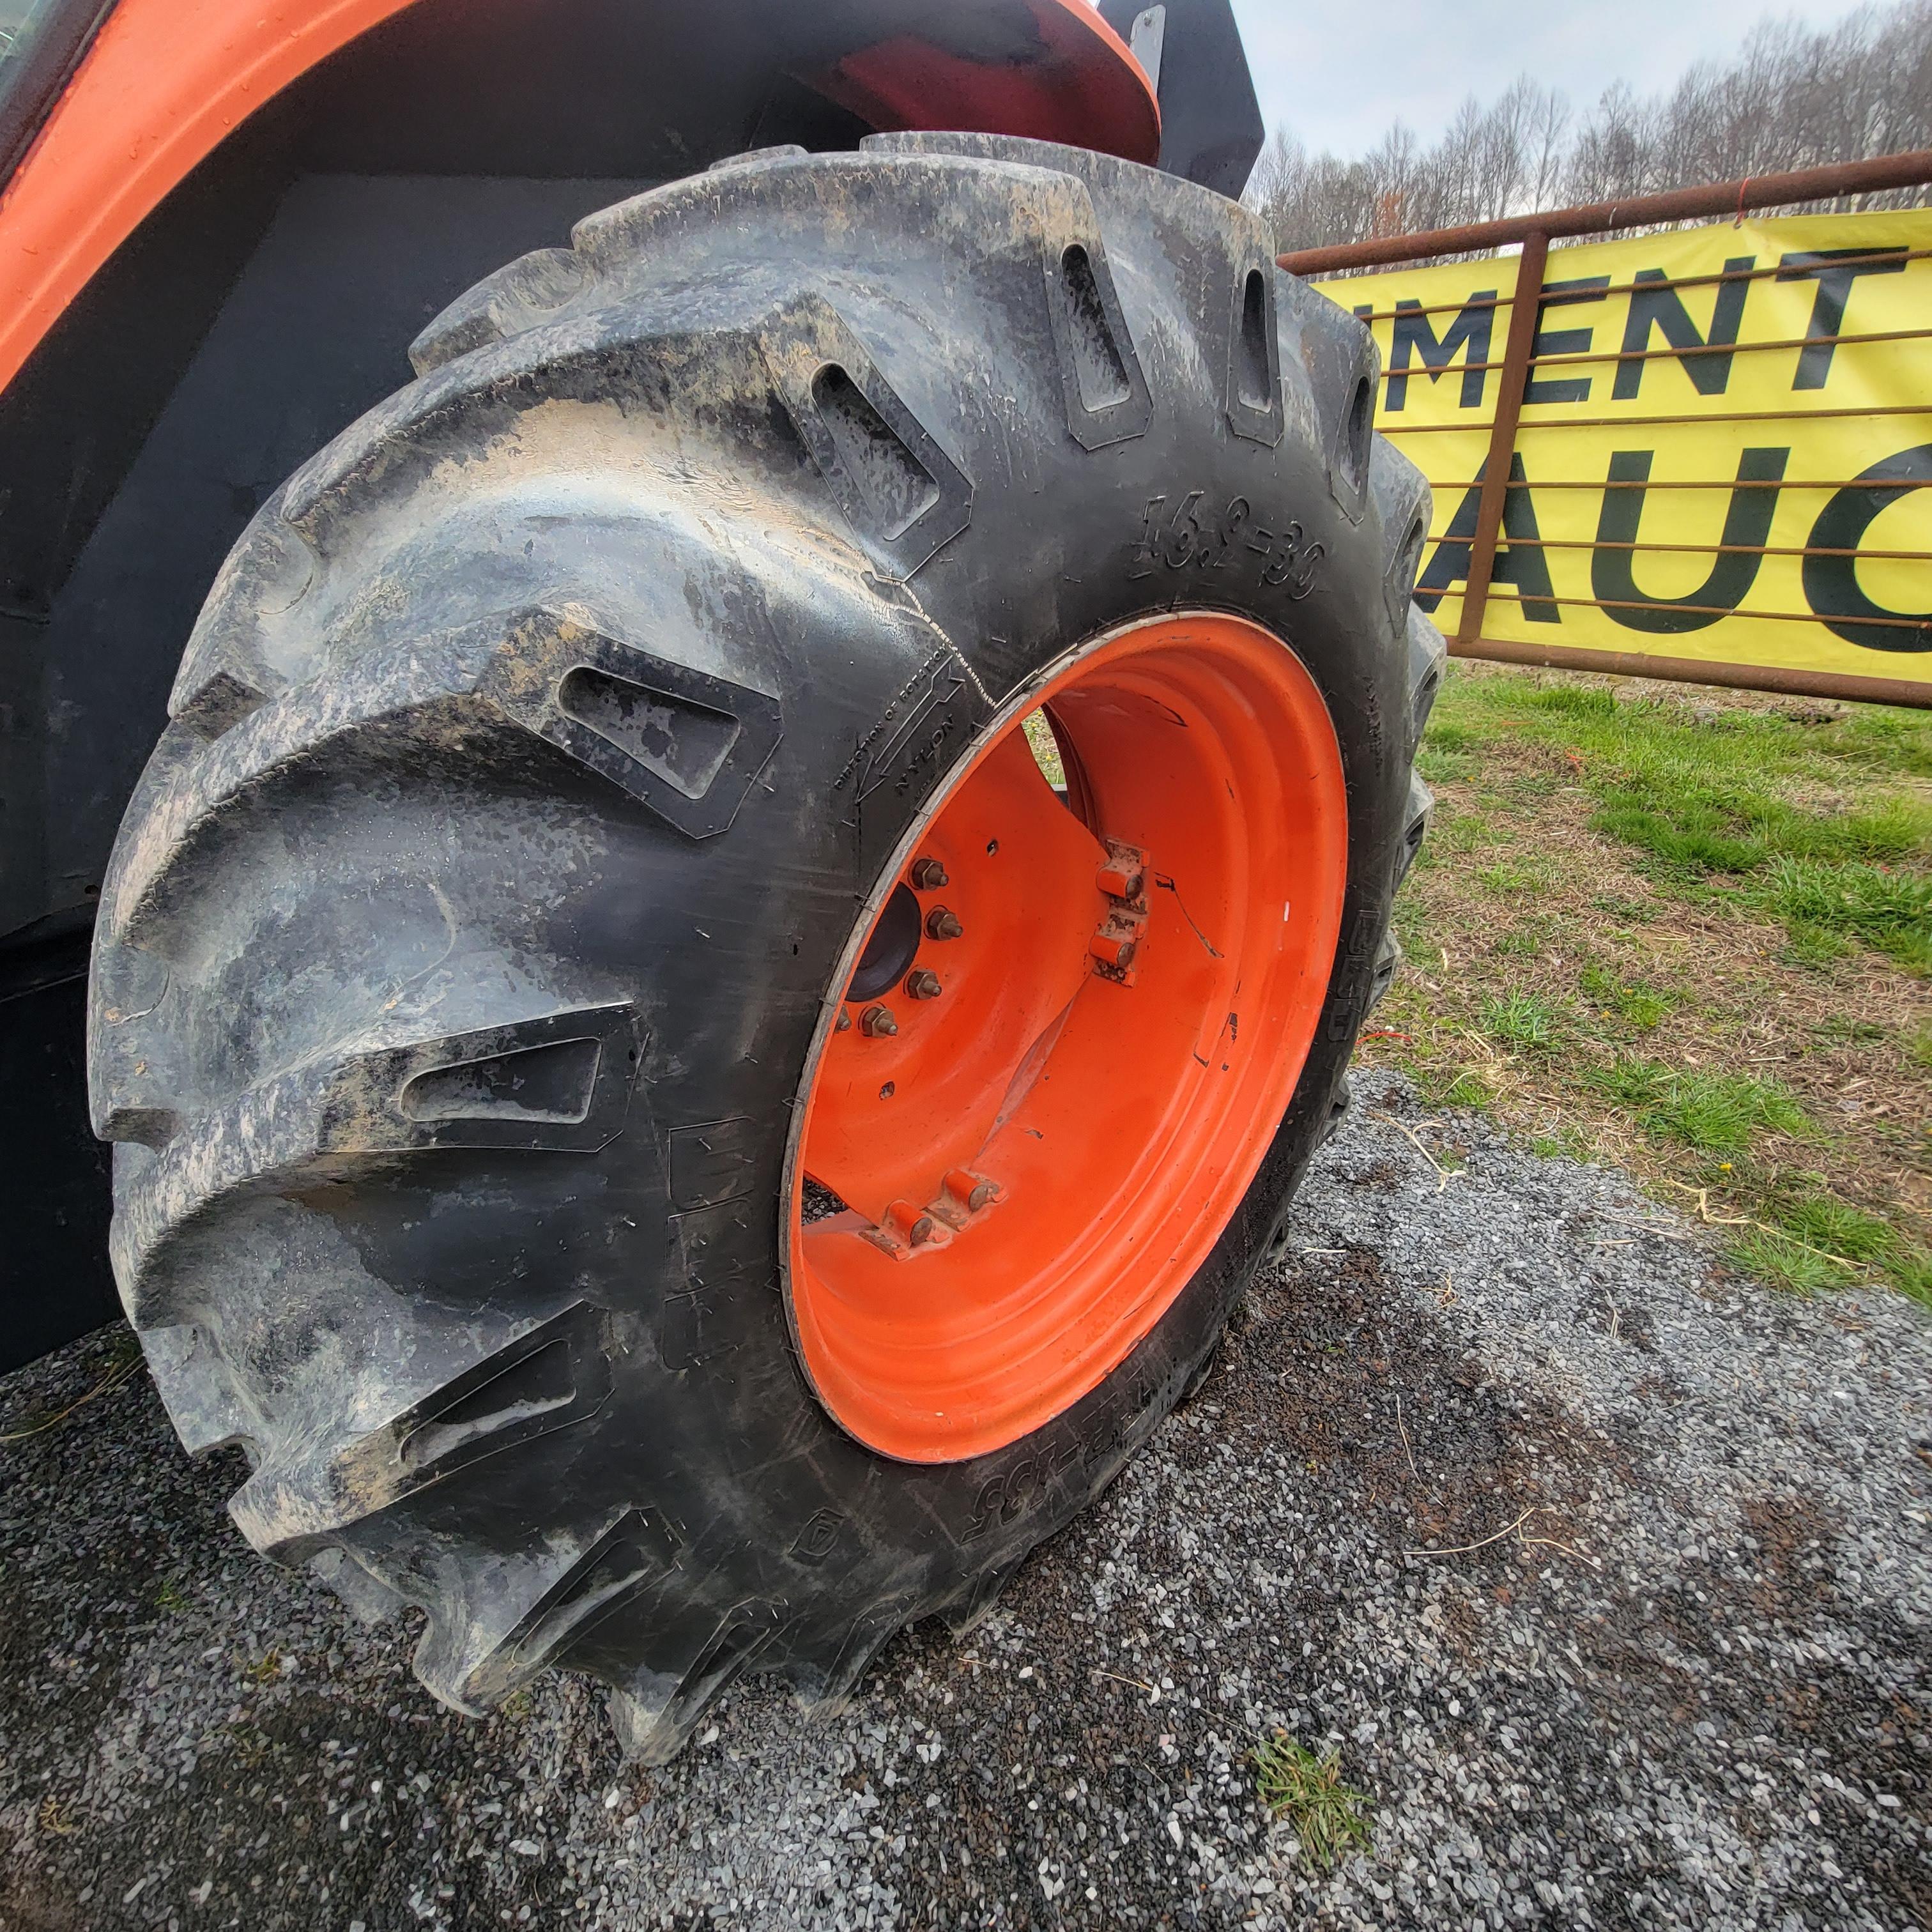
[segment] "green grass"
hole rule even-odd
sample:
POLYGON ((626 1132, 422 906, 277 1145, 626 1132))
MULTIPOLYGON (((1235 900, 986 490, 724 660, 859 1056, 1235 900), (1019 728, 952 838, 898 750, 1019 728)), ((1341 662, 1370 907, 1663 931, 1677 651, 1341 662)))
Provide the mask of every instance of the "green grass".
POLYGON ((1932 1308, 1932 1256, 1916 1250, 1894 1264, 1890 1274, 1894 1286, 1904 1293, 1929 1308, 1932 1308))
POLYGON ((1857 1278, 1856 1270, 1847 1269, 1838 1260, 1773 1231, 1751 1228, 1742 1231, 1726 1243, 1726 1253, 1733 1265, 1760 1280, 1790 1293, 1807 1297, 1846 1286, 1857 1278))
MULTIPOLYGON (((1413 974, 1400 977, 1388 1000, 1376 1016, 1377 1026, 1393 1030, 1387 1051, 1407 1071, 1426 1103, 1435 1108, 1486 1110, 1498 1097, 1481 1065, 1471 1064, 1469 1041, 1445 1030, 1442 1017, 1413 974)), ((1432 948, 1426 947, 1408 952, 1412 964, 1427 959, 1432 948)))
POLYGON ((1491 949, 1496 954, 1506 957, 1533 957, 1542 950, 1548 935, 1549 928, 1546 922, 1540 921, 1507 929, 1496 938, 1491 949))
POLYGON ((1438 745, 1426 742, 1418 754, 1416 769, 1426 782, 1435 785, 1472 776, 1477 766, 1474 758, 1456 752, 1444 750, 1438 745))
POLYGON ((1904 1294, 1932 1306, 1932 1256, 1904 1241, 1888 1224, 1860 1210, 1822 1196, 1808 1204, 1810 1212, 1778 1215, 1778 1222, 1796 1219, 1799 1232, 1778 1224, 1743 1229, 1727 1244, 1731 1260, 1747 1271, 1790 1292, 1808 1295, 1843 1288, 1869 1274, 1882 1275, 1904 1294))
MULTIPOLYGON (((1862 707, 1829 725, 1804 724, 1771 711, 1730 710, 1707 720, 1659 699, 1619 700, 1608 686, 1536 686, 1520 680, 1480 676, 1450 681, 1431 740, 1467 760, 1505 736, 1557 747, 1581 765, 1581 782, 1595 801, 1594 826, 1639 852, 1654 884, 1676 896, 1706 902, 1714 886, 1741 884, 1743 908, 1784 922, 1800 963, 1821 963, 1859 944, 1886 954, 1915 973, 1932 974, 1932 881, 1922 870, 1932 857, 1932 808, 1903 794, 1884 795, 1849 809, 1814 808, 1790 797, 1792 791, 1832 794, 1883 776, 1932 775, 1932 717, 1862 707)), ((1501 863, 1478 875, 1487 889, 1507 896, 1548 881, 1520 862, 1501 863)), ((1534 772, 1503 782, 1504 787, 1549 782, 1534 772)), ((1618 905, 1621 916, 1654 916, 1642 908, 1618 905)))
POLYGON ((1785 920, 1795 946, 1805 934, 1816 946, 1827 936, 1841 941, 1854 937, 1916 973, 1932 973, 1932 878, 1888 869, 1864 862, 1832 862, 1780 855, 1749 892, 1752 904, 1785 920))
POLYGON ((1893 1037, 1890 1029, 1875 1023, 1832 1015, 1814 1023, 1810 1029, 1822 1040, 1855 1045, 1871 1045, 1893 1037))
POLYGON ((1494 1090, 1477 1070, 1462 1068, 1439 1082, 1424 1082, 1425 1094, 1436 1102, 1446 1107, 1484 1110, 1492 1104, 1496 1096, 1494 1090))
POLYGON ((1444 781, 1434 833, 1396 916, 1414 968, 1397 982, 1371 1057, 1407 1072, 1432 1106, 1487 1110, 1532 1137, 1538 1152, 1622 1162, 1669 1200, 1689 1183, 1736 1264, 1772 1286, 1805 1294, 1883 1280, 1932 1306, 1932 1222, 1911 1189, 1932 1126, 1932 714, 1868 706, 1824 707, 1752 697, 1694 695, 1558 674, 1452 666, 1425 741, 1426 769, 1444 781))
POLYGON ((1666 868, 1695 874, 1744 873, 1762 863, 1767 852, 1762 842, 1742 836, 1732 815, 1695 798, 1682 798, 1660 806, 1648 792, 1611 788, 1603 793, 1601 806, 1594 820, 1595 826, 1661 861, 1666 868))
POLYGON ((1822 1252, 1855 1262, 1882 1263, 1890 1255, 1895 1244, 1892 1231, 1883 1220, 1824 1194, 1810 1194, 1774 1209, 1781 1232, 1822 1252))
POLYGON ((1584 967, 1578 978, 1582 992, 1601 1010, 1639 1031, 1653 1031, 1677 1010, 1681 1003, 1678 996, 1657 989, 1640 980, 1625 981, 1598 964, 1584 967))
POLYGON ((1552 880, 1549 867, 1539 862, 1504 860, 1477 870, 1476 878, 1487 890, 1504 896, 1519 896, 1546 890, 1552 880))
POLYGON ((1444 1066, 1424 1064, 1412 1068, 1413 1076, 1425 1102, 1433 1107, 1482 1111, 1490 1107, 1496 1098, 1495 1090, 1478 1070, 1468 1067, 1444 1066))
POLYGON ((1596 826, 1677 869, 1706 874, 1753 872, 1774 861, 1810 861, 1826 864, 1863 864, 1912 858, 1924 850, 1932 832, 1924 817, 1901 802, 1892 800, 1870 812, 1828 815, 1810 812, 1730 784, 1707 781, 1664 800, 1652 788, 1606 788, 1601 793, 1596 826))
POLYGON ((1932 777, 1932 734, 1924 712, 1861 706, 1834 728, 1837 736, 1831 752, 1848 764, 1883 772, 1903 772, 1918 777, 1932 777))
POLYGON ((1064 788, 1066 782, 1060 748, 1043 711, 1035 711, 1023 720, 1023 727, 1037 765, 1049 784, 1057 789, 1064 788))
POLYGON ((1648 1137, 1711 1153, 1736 1154, 1748 1150, 1756 1132, 1764 1130, 1796 1136, 1808 1132, 1810 1124, 1794 1097, 1781 1084, 1731 1072, 1678 1069, 1639 1056, 1620 1056, 1606 1067, 1592 1067, 1582 1076, 1585 1084, 1628 1112, 1648 1137))
POLYGON ((1425 858, 1432 851, 1438 854, 1466 853, 1482 846, 1504 843, 1504 838, 1482 814, 1472 812, 1439 814, 1423 851, 1425 858))
POLYGON ((1367 1849, 1371 1835, 1366 1816, 1371 1802, 1366 1794, 1344 1783, 1340 1776, 1339 1750, 1331 1749, 1318 1756, 1286 1731, 1278 1730, 1254 1748, 1248 1756, 1256 1772, 1258 1795, 1274 1817, 1292 1824, 1310 1862, 1320 1871, 1330 1869, 1353 1851, 1367 1849))
POLYGON ((1556 1043, 1563 1026, 1564 1016, 1552 1003, 1532 992, 1516 989, 1502 996, 1489 996, 1481 1004, 1482 1024, 1489 1034, 1508 1045, 1526 1049, 1547 1050, 1556 1043))
POLYGON ((1731 1244, 1733 1259, 1756 1274, 1796 1292, 1809 1294, 1846 1286, 1863 1274, 1882 1274, 1903 1292, 1922 1300, 1932 1300, 1932 1258, 1882 1218, 1845 1202, 1814 1185, 1785 1185, 1767 1189, 1757 1206, 1767 1225, 1743 1232, 1731 1244))
POLYGON ((1803 968, 1822 968, 1848 956, 1856 950, 1850 941, 1826 928, 1798 920, 1788 923, 1786 941, 1781 956, 1785 963, 1803 968))
POLYGON ((1634 900, 1616 894, 1603 893, 1593 896, 1590 902, 1593 909, 1613 918, 1636 924, 1649 924, 1658 917, 1659 908, 1653 903, 1634 900))

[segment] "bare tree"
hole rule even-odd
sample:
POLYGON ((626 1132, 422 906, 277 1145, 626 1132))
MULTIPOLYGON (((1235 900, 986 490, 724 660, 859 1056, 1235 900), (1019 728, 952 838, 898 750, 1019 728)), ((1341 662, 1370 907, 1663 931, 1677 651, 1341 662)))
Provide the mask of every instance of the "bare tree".
MULTIPOLYGON (((1829 28, 1812 29, 1791 18, 1760 23, 1730 61, 1697 63, 1668 92, 1646 99, 1618 81, 1579 119, 1561 94, 1522 74, 1490 106, 1469 97, 1437 142, 1426 148, 1400 122, 1359 160, 1311 154, 1286 126, 1277 129, 1250 185, 1250 202, 1271 219, 1283 250, 1330 245, 1378 236, 1457 225, 1568 202, 1591 202, 1932 146, 1932 0, 1896 0, 1888 6, 1867 6, 1829 28)), ((1847 198, 1820 206, 1880 208, 1920 206, 1928 190, 1916 188, 1847 198)))

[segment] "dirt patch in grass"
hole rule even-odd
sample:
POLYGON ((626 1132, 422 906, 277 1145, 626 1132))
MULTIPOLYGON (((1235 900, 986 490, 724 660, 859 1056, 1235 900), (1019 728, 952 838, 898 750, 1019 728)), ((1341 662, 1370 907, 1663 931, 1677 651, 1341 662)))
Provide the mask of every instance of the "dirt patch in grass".
POLYGON ((1724 1228, 1732 1262, 1775 1286, 1807 1293, 1876 1276, 1927 1300, 1932 1293, 1932 716, 1462 664, 1452 667, 1421 757, 1439 801, 1434 834, 1398 906, 1397 928, 1410 960, 1366 1041, 1364 1057, 1406 1070, 1437 1103, 1482 1107, 1528 1132, 1540 1150, 1625 1165, 1664 1198, 1724 1228))

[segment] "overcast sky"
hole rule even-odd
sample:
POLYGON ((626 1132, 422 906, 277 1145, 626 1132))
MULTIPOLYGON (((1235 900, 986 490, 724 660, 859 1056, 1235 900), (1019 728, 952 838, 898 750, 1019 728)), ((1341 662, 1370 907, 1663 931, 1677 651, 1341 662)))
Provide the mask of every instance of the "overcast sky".
POLYGON ((1756 0, 1545 0, 1534 6, 1502 0, 1467 0, 1452 8, 1432 0, 1379 0, 1372 6, 1333 0, 1234 0, 1269 128, 1285 121, 1309 147, 1354 156, 1371 146, 1397 117, 1425 139, 1437 135, 1471 92, 1488 100, 1522 70, 1563 89, 1580 109, 1619 77, 1646 93, 1669 85, 1696 58, 1727 55, 1766 14, 1792 14, 1810 25, 1827 24, 1853 10, 1856 0, 1802 0, 1784 7, 1756 0))

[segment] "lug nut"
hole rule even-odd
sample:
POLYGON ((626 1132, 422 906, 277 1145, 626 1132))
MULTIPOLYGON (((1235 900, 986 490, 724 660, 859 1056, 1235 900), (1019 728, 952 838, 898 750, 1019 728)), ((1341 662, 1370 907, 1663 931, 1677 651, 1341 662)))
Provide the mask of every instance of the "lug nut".
POLYGON ((964 928, 956 915, 946 908, 934 908, 926 920, 926 932, 934 940, 952 940, 962 938, 964 928))
POLYGON ((927 1246, 943 1246, 950 1243, 952 1234, 930 1211, 901 1198, 890 1203, 884 1218, 884 1228, 889 1235, 895 1235, 907 1248, 915 1249, 927 1246))
POLYGON ((910 974, 905 983, 905 990, 909 997, 916 1000, 932 1000, 940 997, 943 990, 942 984, 937 974, 928 970, 921 969, 910 974))
POLYGON ((1088 942, 1090 954, 1103 964, 1124 970, 1132 966, 1137 953, 1137 943, 1131 938, 1122 938, 1108 933, 1096 933, 1088 942))
POLYGON ((1006 1191, 1000 1184, 967 1169, 959 1168, 948 1172, 944 1184, 948 1192, 970 1212, 976 1214, 1003 1199, 1006 1191))
POLYGON ((1144 886, 1144 874, 1140 870, 1120 861, 1111 861, 1100 868, 1097 883, 1102 892, 1112 898, 1130 901, 1138 899, 1144 886))
POLYGON ((914 862, 910 873, 910 882, 916 891, 925 892, 941 889, 950 883, 949 875, 943 863, 935 858, 922 857, 914 862))
POLYGON ((866 1009, 861 1016, 860 1029, 864 1036, 868 1038, 896 1036, 898 1031, 897 1022, 890 1008, 882 1005, 874 1005, 866 1009))

